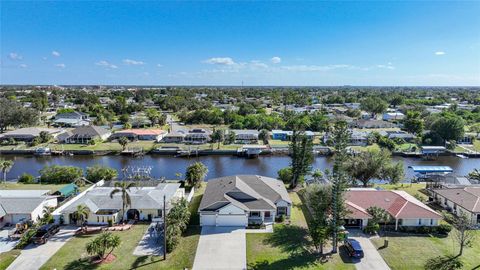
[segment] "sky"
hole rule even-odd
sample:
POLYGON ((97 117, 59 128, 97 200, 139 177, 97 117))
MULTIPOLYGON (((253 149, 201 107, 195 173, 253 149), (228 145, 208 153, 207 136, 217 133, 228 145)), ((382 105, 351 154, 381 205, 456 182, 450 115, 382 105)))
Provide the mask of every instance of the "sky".
POLYGON ((0 84, 99 84, 170 85, 215 85, 328 86, 353 85, 368 86, 480 86, 480 1, 408 1, 298 2, 165 2, 143 1, 0 1, 0 62, 0 84))

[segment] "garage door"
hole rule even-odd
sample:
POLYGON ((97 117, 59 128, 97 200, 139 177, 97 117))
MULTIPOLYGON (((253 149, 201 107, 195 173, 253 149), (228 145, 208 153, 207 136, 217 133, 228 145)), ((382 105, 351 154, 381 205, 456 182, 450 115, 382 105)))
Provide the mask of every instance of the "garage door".
POLYGON ((246 215, 218 215, 216 225, 219 226, 238 226, 243 227, 247 226, 248 221, 246 215))
POLYGON ((14 224, 19 223, 19 222, 24 220, 28 220, 30 219, 30 215, 24 214, 13 214, 12 217, 12 223, 14 224))
POLYGON ((216 215, 211 215, 201 214, 200 219, 200 224, 203 226, 215 226, 216 224, 216 215))

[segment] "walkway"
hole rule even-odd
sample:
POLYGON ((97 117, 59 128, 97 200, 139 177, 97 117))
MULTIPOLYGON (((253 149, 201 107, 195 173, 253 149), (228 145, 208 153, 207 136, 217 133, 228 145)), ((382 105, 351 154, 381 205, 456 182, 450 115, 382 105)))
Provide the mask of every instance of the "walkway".
POLYGON ((133 255, 138 256, 146 256, 148 255, 159 256, 163 255, 163 239, 162 232, 156 232, 150 229, 154 227, 158 223, 154 222, 148 227, 144 235, 138 245, 134 250, 133 255))
POLYGON ((196 256, 194 261, 193 270, 216 270, 242 270, 246 269, 246 242, 245 229, 237 227, 225 227, 203 226, 199 242, 197 247, 196 256))
POLYGON ((358 235, 354 237, 349 237, 358 241, 360 244, 364 252, 364 258, 358 261, 354 261, 355 266, 357 270, 390 270, 389 266, 385 262, 378 251, 366 235, 362 235, 358 234, 358 235))
POLYGON ((46 244, 40 245, 31 244, 26 247, 7 269, 8 270, 34 270, 38 269, 50 259, 67 241, 71 239, 75 232, 79 228, 75 227, 62 227, 58 233, 53 236, 48 240, 46 244))

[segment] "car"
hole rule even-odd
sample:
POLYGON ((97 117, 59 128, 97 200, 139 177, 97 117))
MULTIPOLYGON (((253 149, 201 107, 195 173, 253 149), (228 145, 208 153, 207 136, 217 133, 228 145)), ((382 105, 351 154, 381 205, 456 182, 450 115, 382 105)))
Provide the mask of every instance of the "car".
POLYGON ((51 236, 52 236, 57 233, 60 229, 59 225, 53 224, 47 224, 40 227, 35 234, 32 239, 35 244, 45 244, 51 236))
POLYGON ((349 238, 347 238, 344 243, 345 246, 350 257, 358 258, 362 258, 364 257, 364 253, 362 248, 360 244, 357 240, 349 238))

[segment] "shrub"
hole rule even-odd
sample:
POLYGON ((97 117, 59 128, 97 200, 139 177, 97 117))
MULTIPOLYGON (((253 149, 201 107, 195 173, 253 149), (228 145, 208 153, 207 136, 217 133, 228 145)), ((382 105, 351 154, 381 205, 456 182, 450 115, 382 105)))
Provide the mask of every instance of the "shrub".
POLYGON ((23 173, 18 179, 18 182, 21 183, 27 184, 31 184, 35 183, 35 179, 33 175, 27 173, 23 173))
POLYGON ((86 179, 89 181, 93 182, 97 182, 103 179, 104 180, 109 181, 114 179, 118 176, 118 172, 114 169, 109 167, 99 165, 95 165, 91 167, 87 167, 86 174, 86 179))
POLYGON ((285 221, 285 216, 283 215, 281 215, 275 218, 276 222, 280 222, 281 223, 285 221))
POLYGON ((364 231, 369 234, 373 234, 380 230, 380 225, 377 223, 369 222, 367 226, 365 227, 364 231))
POLYGON ((452 226, 448 224, 440 224, 437 228, 438 233, 444 235, 448 235, 452 229, 452 226))
POLYGON ((53 183, 57 184, 64 183, 70 183, 82 176, 83 172, 81 168, 70 166, 65 166, 53 165, 51 166, 47 166, 40 170, 40 179, 42 183, 53 183))
POLYGON ((17 249, 22 249, 27 246, 30 242, 32 237, 36 234, 37 230, 37 228, 30 228, 32 229, 28 229, 22 236, 16 246, 17 249))
POLYGON ((290 167, 286 167, 281 169, 277 172, 278 176, 278 179, 282 181, 286 184, 292 183, 291 182, 293 178, 292 168, 290 167))

